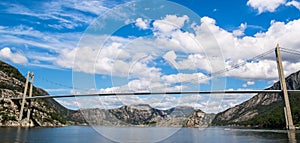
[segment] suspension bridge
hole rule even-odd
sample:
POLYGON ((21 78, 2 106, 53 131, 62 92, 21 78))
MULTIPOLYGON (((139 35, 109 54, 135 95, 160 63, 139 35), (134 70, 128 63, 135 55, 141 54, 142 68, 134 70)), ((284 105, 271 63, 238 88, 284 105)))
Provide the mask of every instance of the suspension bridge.
MULTIPOLYGON (((140 95, 155 95, 174 94, 172 95, 181 94, 235 94, 258 93, 274 93, 283 94, 285 108, 284 106, 286 125, 287 130, 295 130, 295 125, 294 127, 291 111, 288 94, 291 93, 300 93, 300 90, 287 90, 287 88, 282 64, 282 60, 280 51, 290 54, 296 55, 300 56, 300 52, 296 50, 284 48, 280 48, 278 44, 275 49, 278 73, 280 81, 281 90, 239 90, 233 91, 235 90, 213 91, 188 91, 172 92, 174 91, 166 92, 126 92, 108 93, 86 94, 60 95, 38 95, 32 96, 32 86, 34 79, 34 74, 29 72, 26 77, 26 81, 24 89, 23 97, 8 98, 14 100, 21 100, 21 105, 20 110, 19 121, 23 120, 23 112, 26 100, 28 100, 29 102, 28 106, 27 119, 29 122, 30 114, 30 101, 36 99, 57 98, 81 97, 104 96, 117 96, 140 95), (30 83, 29 96, 26 96, 28 85, 30 83)), ((245 61, 231 66, 216 72, 211 73, 207 76, 199 77, 198 80, 206 79, 207 78, 211 78, 210 76, 214 76, 221 75, 229 71, 236 69, 245 65, 250 61, 254 61, 258 60, 267 56, 275 50, 272 49, 265 52, 245 61)), ((60 84, 56 84, 66 87, 71 87, 60 84)))

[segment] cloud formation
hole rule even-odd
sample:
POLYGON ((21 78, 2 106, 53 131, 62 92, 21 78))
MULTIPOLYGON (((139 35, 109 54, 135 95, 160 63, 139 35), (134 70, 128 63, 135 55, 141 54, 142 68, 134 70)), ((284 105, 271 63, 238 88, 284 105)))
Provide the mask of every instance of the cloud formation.
POLYGON ((4 49, 3 47, 0 51, 0 58, 3 59, 8 60, 14 63, 19 64, 24 64, 28 63, 28 61, 26 57, 20 53, 16 52, 12 52, 10 48, 6 47, 4 49))
POLYGON ((298 1, 294 0, 290 1, 282 0, 267 0, 269 1, 261 0, 248 0, 247 3, 247 5, 257 10, 258 10, 258 14, 260 14, 266 12, 274 12, 276 11, 278 7, 283 6, 293 6, 299 10, 300 10, 300 3, 298 1))
POLYGON ((100 14, 109 9, 105 6, 105 2, 101 0, 94 0, 90 1, 86 0, 81 1, 77 0, 73 1, 74 0, 67 0, 62 2, 53 1, 47 2, 35 2, 36 5, 39 5, 39 7, 33 7, 29 8, 21 4, 18 4, 6 2, 1 2, 0 5, 4 5, 8 8, 4 10, 9 13, 26 16, 35 17, 39 19, 38 21, 52 21, 44 23, 46 27, 51 27, 60 30, 65 28, 69 29, 73 29, 78 28, 84 25, 88 25, 93 20, 95 16, 100 14), (70 8, 71 13, 65 10, 70 8))
POLYGON ((300 10, 300 2, 296 1, 297 0, 293 0, 291 1, 286 3, 286 6, 293 6, 299 10, 300 10))
POLYGON ((248 0, 247 5, 253 7, 255 9, 257 9, 259 14, 263 13, 264 12, 274 12, 280 5, 285 4, 286 0, 270 0, 266 1, 262 0, 248 0))
MULTIPOLYGON (((300 36, 300 20, 296 20, 285 23, 283 22, 271 21, 270 26, 266 32, 261 32, 257 33, 253 36, 243 36, 243 31, 247 28, 247 24, 241 24, 240 28, 236 31, 230 32, 220 27, 216 24, 216 20, 209 17, 204 17, 200 19, 200 25, 193 25, 195 33, 192 33, 180 30, 188 19, 188 16, 174 16, 168 15, 160 20, 154 21, 153 27, 146 26, 142 27, 152 30, 155 38, 149 39, 143 37, 131 38, 112 36, 110 42, 106 43, 104 47, 101 47, 101 51, 98 47, 92 44, 99 44, 93 41, 100 41, 105 37, 97 36, 87 38, 89 42, 82 48, 78 52, 78 49, 73 49, 61 53, 58 64, 68 68, 72 68, 68 62, 73 60, 77 52, 77 63, 75 63, 75 70, 83 71, 88 73, 109 74, 122 77, 130 76, 130 78, 149 79, 156 82, 161 81, 162 76, 176 77, 160 72, 163 70, 155 60, 160 56, 165 61, 167 65, 179 71, 186 70, 195 71, 200 70, 210 74, 212 66, 209 57, 212 57, 208 47, 203 47, 201 44, 197 43, 197 39, 203 39, 202 35, 205 34, 205 29, 209 29, 218 43, 223 55, 225 67, 230 69, 240 63, 245 63, 241 66, 236 67, 229 71, 226 71, 226 76, 231 77, 248 80, 255 80, 264 79, 273 80, 278 78, 274 53, 259 58, 253 61, 252 57, 256 56, 274 48, 276 43, 280 43, 281 47, 285 47, 296 50, 300 46, 300 42, 295 38, 300 36), (177 22, 178 27, 172 27, 169 30, 157 28, 172 20, 177 22)), ((300 63, 297 57, 284 54, 285 73, 289 74, 296 71, 300 63)), ((145 20, 140 19, 136 21, 136 25, 141 28, 138 23, 145 20)), ((197 73, 182 73, 190 75, 197 73)))
MULTIPOLYGON (((220 46, 227 68, 237 63, 246 61, 247 59, 259 54, 274 47, 277 42, 283 47, 294 49, 300 45, 298 40, 293 37, 299 37, 299 20, 287 22, 271 21, 271 25, 266 32, 259 32, 252 36, 245 36, 244 31, 248 28, 247 23, 241 23, 240 27, 232 32, 227 31, 218 25, 215 19, 205 16, 200 19, 202 25, 186 25, 190 18, 185 15, 180 16, 172 15, 167 15, 160 19, 154 20, 152 24, 149 19, 143 18, 138 18, 134 21, 136 26, 142 29, 151 29, 157 38, 151 40, 144 38, 129 39, 115 36, 113 39, 118 39, 107 45, 107 48, 103 48, 98 57, 97 65, 95 69, 89 67, 94 66, 95 60, 90 58, 94 56, 85 57, 80 65, 86 65, 86 67, 78 67, 83 71, 90 73, 110 74, 112 70, 114 75, 127 76, 129 69, 125 70, 120 68, 130 67, 136 59, 127 55, 136 55, 132 57, 138 57, 149 54, 148 52, 157 53, 161 52, 168 63, 176 69, 181 70, 200 70, 211 71, 211 64, 208 58, 210 52, 194 39, 202 39, 201 35, 205 35, 205 28, 209 28, 220 46), (131 46, 140 46, 146 43, 149 45, 143 45, 144 49, 152 48, 152 51, 131 49, 125 46, 132 41, 136 41, 131 46), (195 33, 182 31, 183 26, 190 26, 194 27, 195 33), (182 56, 182 52, 187 52, 186 56, 182 56), (154 50, 153 46, 161 46, 154 50), (92 64, 82 64, 92 62, 92 64)), ((12 27, 0 27, 1 37, 1 43, 7 43, 23 45, 25 42, 27 47, 32 47, 52 51, 47 53, 41 52, 26 52, 22 53, 26 56, 30 54, 34 56, 27 57, 29 61, 35 61, 35 63, 55 63, 51 66, 56 66, 64 68, 74 68, 73 65, 76 53, 79 49, 75 47, 81 33, 53 33, 40 31, 30 26, 20 25, 12 27)), ((271 68, 276 65, 274 63, 273 54, 258 62, 247 63, 245 67, 241 67, 233 72, 240 72, 243 74, 226 74, 230 76, 242 75, 237 78, 255 78, 257 79, 266 77, 272 79, 276 77, 276 73, 271 68), (255 70, 250 70, 254 65, 263 68, 255 70), (254 72, 252 77, 251 73, 254 72)), ((62 3, 53 2, 58 8, 53 10, 47 15, 43 15, 45 19, 53 19, 55 13, 59 12, 61 7, 74 7, 74 9, 84 11, 93 14, 101 13, 101 10, 95 11, 98 8, 104 5, 102 1, 97 1, 94 8, 87 9, 67 1, 62 3)), ((19 13, 27 15, 35 16, 34 9, 30 10, 20 5, 13 5, 5 10, 11 13, 17 13, 16 9, 20 9, 19 13)), ((287 65, 291 65, 289 69, 294 69, 292 65, 296 66, 298 61, 292 55, 285 59, 287 65)), ((95 52, 92 44, 84 48, 87 54, 97 56, 95 52)), ((270 5, 276 6, 285 1, 269 1, 273 4, 264 3, 270 5)), ((248 1, 248 5, 263 5, 258 1, 248 1)), ((287 5, 297 6, 297 1, 289 1, 287 5)), ((72 18, 72 23, 76 23, 76 19, 87 22, 86 20, 78 18, 72 18)), ((101 41, 101 37, 94 37, 95 40, 101 41)), ((295 71, 287 71, 288 74, 295 71)), ((67 20, 60 19, 62 22, 67 20)), ((51 5, 46 4, 48 8, 51 5)))

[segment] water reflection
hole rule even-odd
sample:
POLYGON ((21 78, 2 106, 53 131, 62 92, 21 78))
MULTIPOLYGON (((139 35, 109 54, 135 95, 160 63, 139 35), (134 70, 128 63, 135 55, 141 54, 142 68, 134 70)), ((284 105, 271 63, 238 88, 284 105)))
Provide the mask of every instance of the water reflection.
POLYGON ((16 130, 16 135, 14 143, 23 143, 27 142, 28 128, 17 127, 16 129, 17 131, 16 130))
MULTIPOLYGON (((211 127, 199 129, 200 128, 182 128, 169 137, 167 133, 174 130, 174 128, 155 128, 157 127, 149 128, 123 127, 98 127, 108 133, 114 134, 114 136, 119 136, 118 141, 123 142, 153 142, 158 141, 164 143, 198 142, 214 143, 217 142, 248 142, 263 143, 267 142, 278 143, 296 143, 300 136, 300 131, 272 130, 263 130, 241 129, 234 129, 218 127, 211 127), (162 138, 159 140, 153 137, 157 137, 159 136, 162 138)), ((91 143, 106 142, 110 142, 112 143, 115 142, 101 135, 91 127, 85 126, 67 126, 69 127, 53 128, 22 128, 0 127, 0 143, 23 143, 27 142, 34 143, 41 143, 39 142, 50 143, 67 142, 78 143, 87 142, 91 143)))
POLYGON ((253 136, 259 138, 269 139, 280 142, 295 143, 297 143, 297 135, 299 135, 300 131, 292 130, 274 130, 250 129, 231 129, 232 133, 236 135, 237 136, 253 136))
POLYGON ((16 127, 0 127, 0 142, 9 143, 7 142, 12 143, 23 143, 28 142, 28 128, 16 127))
POLYGON ((130 142, 160 142, 173 135, 181 129, 182 128, 175 128, 159 127, 161 128, 153 127, 113 127, 93 126, 93 127, 98 133, 107 138, 115 142, 125 142, 123 141, 130 142))
POLYGON ((297 143, 296 135, 296 131, 294 130, 290 130, 292 131, 288 131, 288 135, 289 143, 297 143))

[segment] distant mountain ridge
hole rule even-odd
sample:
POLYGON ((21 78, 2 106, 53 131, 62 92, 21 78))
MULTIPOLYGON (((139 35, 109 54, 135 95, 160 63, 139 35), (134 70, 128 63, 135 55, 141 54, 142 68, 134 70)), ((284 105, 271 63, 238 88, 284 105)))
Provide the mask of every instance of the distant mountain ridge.
MULTIPOLYGON (((220 113, 218 113, 213 121, 213 125, 237 125, 253 127, 264 128, 285 128, 285 119, 283 109, 283 98, 281 94, 273 93, 261 93, 254 96, 250 99, 240 104, 226 110, 220 113)), ((298 95, 290 94, 289 97, 293 116, 294 120, 294 124, 298 126, 300 125, 300 109, 299 105, 300 101, 300 96, 298 95)), ((287 86, 287 90, 300 90, 300 70, 290 75, 286 78, 287 86)), ((280 90, 280 82, 276 82, 272 87, 265 89, 268 90, 280 90)))
MULTIPOLYGON (((199 110, 195 110, 191 107, 182 106, 171 108, 167 110, 162 110, 154 108, 147 104, 140 104, 136 105, 132 105, 128 106, 126 105, 118 108, 112 109, 87 109, 81 110, 76 114, 82 114, 82 117, 84 117, 90 125, 113 126, 151 126, 180 127, 195 127, 208 126, 211 122, 214 116, 213 114, 206 115, 203 111, 199 110)), ((75 114, 75 116, 79 116, 75 114)))

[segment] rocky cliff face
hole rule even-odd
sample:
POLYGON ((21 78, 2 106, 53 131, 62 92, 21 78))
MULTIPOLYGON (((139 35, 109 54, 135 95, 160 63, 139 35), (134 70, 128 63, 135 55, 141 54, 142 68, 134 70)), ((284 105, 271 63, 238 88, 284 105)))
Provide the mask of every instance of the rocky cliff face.
POLYGON ((130 124, 137 125, 141 125, 154 123, 158 122, 162 120, 167 116, 167 112, 165 112, 162 110, 155 109, 151 107, 148 105, 142 104, 138 104, 140 105, 125 106, 115 109, 110 109, 109 112, 113 115, 119 120, 130 124))
POLYGON ((139 105, 124 106, 114 109, 107 109, 109 110, 101 109, 90 109, 82 110, 76 115, 81 114, 87 120, 90 125, 118 126, 153 126, 180 127, 184 126, 185 127, 197 127, 206 126, 214 119, 210 116, 206 116, 206 114, 200 110, 195 110, 190 107, 177 107, 166 110, 161 110, 153 108, 146 104, 137 104, 139 105), (193 115, 196 114, 196 116, 193 115))
MULTIPOLYGON (((23 115, 23 120, 19 122, 18 121, 19 116, 20 112, 20 101, 13 101, 6 98, 17 97, 21 97, 23 93, 23 89, 25 84, 25 79, 20 73, 17 69, 1 61, 0 62, 0 126, 19 126, 21 122, 21 124, 25 126, 61 126, 65 124, 65 119, 61 115, 56 109, 51 107, 55 101, 52 103, 50 103, 45 100, 40 99, 32 101, 32 109, 31 116, 29 124, 24 120, 27 115, 27 104, 26 104, 23 115)), ((48 93, 41 89, 34 87, 33 90, 33 95, 48 95, 48 93)), ((54 99, 49 99, 52 100, 54 99)))
POLYGON ((184 125, 184 127, 206 127, 210 125, 215 116, 215 114, 207 114, 200 110, 194 110, 190 116, 189 116, 187 121, 184 125))
MULTIPOLYGON (((278 124, 282 125, 284 121, 284 117, 280 117, 274 116, 276 113, 279 116, 283 116, 283 108, 281 108, 283 105, 283 99, 281 94, 266 94, 262 93, 256 95, 250 99, 234 107, 230 108, 223 112, 217 114, 214 120, 213 119, 213 124, 218 125, 248 125, 260 127, 269 126, 270 123, 270 128, 273 120, 274 120, 274 124, 278 124), (270 118, 267 123, 261 123, 266 121, 264 119, 270 118), (271 112, 273 112, 273 118, 270 117, 271 112)), ((288 90, 300 90, 300 71, 292 74, 286 78, 287 86, 288 90)), ((280 90, 280 83, 278 82, 271 87, 265 90, 280 90)), ((289 95, 291 103, 292 104, 294 100, 299 100, 290 95, 289 95)), ((291 105, 294 109, 295 113, 297 113, 296 106, 291 105)))

